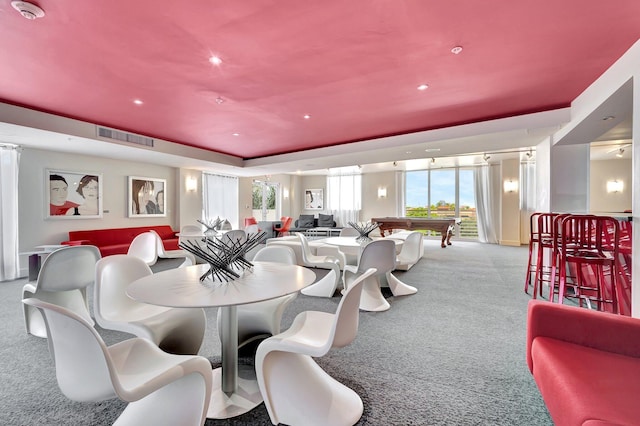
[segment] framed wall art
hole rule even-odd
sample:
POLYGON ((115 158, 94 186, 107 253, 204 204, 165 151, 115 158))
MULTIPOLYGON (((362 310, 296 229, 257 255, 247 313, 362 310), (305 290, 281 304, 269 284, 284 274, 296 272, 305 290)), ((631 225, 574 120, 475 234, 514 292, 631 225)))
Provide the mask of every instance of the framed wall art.
POLYGON ((129 176, 128 181, 128 211, 129 217, 166 217, 166 180, 153 178, 129 176))
POLYGON ((304 210, 323 210, 323 189, 306 189, 305 193, 304 210))
POLYGON ((45 169, 45 219, 65 219, 102 218, 102 200, 103 190, 101 174, 93 172, 86 172, 66 171, 54 169, 45 169))

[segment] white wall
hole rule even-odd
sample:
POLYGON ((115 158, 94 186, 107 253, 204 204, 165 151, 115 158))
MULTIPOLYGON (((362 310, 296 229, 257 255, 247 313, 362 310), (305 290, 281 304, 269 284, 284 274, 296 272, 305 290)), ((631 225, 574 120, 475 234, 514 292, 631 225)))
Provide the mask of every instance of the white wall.
POLYGON ((632 160, 628 159, 600 160, 591 162, 590 179, 590 212, 622 212, 632 208, 632 160), (616 180, 623 183, 624 187, 622 192, 616 193, 608 193, 606 189, 607 181, 616 180))
POLYGON ((360 221, 367 222, 376 217, 396 216, 396 196, 395 171, 372 173, 363 175, 362 186, 362 207, 360 221), (378 198, 378 188, 386 188, 388 194, 383 198, 378 198))
POLYGON ((520 246, 520 214, 519 209, 520 205, 519 192, 517 189, 513 192, 504 192, 504 182, 510 180, 519 184, 519 172, 520 164, 519 159, 501 160, 501 176, 499 181, 503 187, 498 191, 501 195, 499 244, 503 245, 520 246))

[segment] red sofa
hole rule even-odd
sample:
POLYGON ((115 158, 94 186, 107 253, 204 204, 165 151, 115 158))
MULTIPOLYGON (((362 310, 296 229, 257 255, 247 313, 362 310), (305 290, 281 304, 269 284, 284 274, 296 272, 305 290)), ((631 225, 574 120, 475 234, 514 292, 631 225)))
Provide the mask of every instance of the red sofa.
POLYGON ((159 234, 164 246, 165 250, 178 250, 178 238, 175 231, 168 225, 161 226, 150 226, 91 230, 69 231, 69 240, 60 243, 64 245, 94 245, 98 247, 103 257, 116 254, 126 254, 131 243, 136 236, 149 230, 153 230, 159 234))
POLYGON ((538 300, 531 300, 528 307, 527 348, 526 359, 531 372, 552 418, 556 426, 594 425, 640 425, 640 323, 639 319, 538 300))

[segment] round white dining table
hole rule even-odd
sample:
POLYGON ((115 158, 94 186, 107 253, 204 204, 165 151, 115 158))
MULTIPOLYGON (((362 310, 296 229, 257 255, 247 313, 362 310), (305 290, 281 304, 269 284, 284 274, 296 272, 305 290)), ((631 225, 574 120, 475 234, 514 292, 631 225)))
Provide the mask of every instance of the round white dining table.
POLYGON ((209 264, 201 264, 159 272, 134 281, 127 289, 128 296, 140 302, 169 307, 219 307, 221 311, 221 351, 222 367, 213 369, 213 389, 207 417, 221 419, 237 416, 253 409, 263 401, 255 377, 255 373, 242 372, 242 378, 238 373, 238 341, 237 306, 272 299, 299 291, 315 281, 315 273, 309 269, 296 265, 289 265, 270 262, 253 262, 253 268, 244 271, 241 277, 233 281, 214 281, 210 277, 201 282, 200 277, 209 270, 209 264))

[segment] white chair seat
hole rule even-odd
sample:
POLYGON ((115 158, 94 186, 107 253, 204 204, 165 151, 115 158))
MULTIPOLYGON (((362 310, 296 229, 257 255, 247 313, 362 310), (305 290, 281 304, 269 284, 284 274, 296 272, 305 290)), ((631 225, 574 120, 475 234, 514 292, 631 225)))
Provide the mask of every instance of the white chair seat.
POLYGON ((178 250, 165 250, 164 245, 160 236, 154 230, 150 230, 155 236, 157 251, 157 258, 184 258, 185 260, 178 266, 181 267, 190 266, 196 264, 195 256, 191 253, 185 250, 180 249, 178 250))

